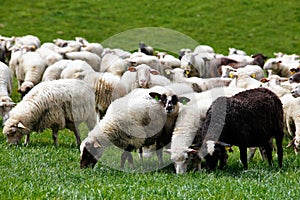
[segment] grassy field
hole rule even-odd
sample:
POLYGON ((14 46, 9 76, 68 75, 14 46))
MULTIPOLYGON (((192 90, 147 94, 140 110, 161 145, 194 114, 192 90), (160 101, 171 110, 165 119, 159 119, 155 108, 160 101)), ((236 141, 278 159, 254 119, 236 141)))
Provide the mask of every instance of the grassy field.
MULTIPOLYGON (((295 53, 300 54, 300 5, 297 0, 283 1, 274 0, 258 1, 243 0, 239 1, 222 0, 212 1, 116 1, 112 2, 92 0, 56 1, 40 1, 2 0, 0 8, 0 35, 7 36, 17 36, 32 34, 38 36, 43 43, 57 38, 72 39, 77 36, 81 36, 92 42, 100 42, 106 47, 120 44, 132 51, 141 39, 156 48, 169 48, 176 53, 181 48, 191 48, 198 44, 209 44, 219 53, 228 54, 228 47, 233 47, 245 50, 249 54, 260 52, 271 57, 274 52, 295 53)), ((66 130, 59 132, 59 147, 54 147, 50 131, 48 130, 41 134, 32 134, 31 143, 27 146, 7 146, 5 136, 0 133, 0 199, 300 199, 299 187, 300 181, 300 157, 295 155, 292 149, 284 148, 284 160, 282 169, 278 169, 276 156, 274 153, 274 167, 269 167, 257 154, 249 165, 249 170, 242 171, 237 148, 229 158, 228 167, 223 171, 195 173, 191 172, 184 175, 176 175, 171 164, 162 169, 152 170, 147 169, 151 164, 155 169, 156 157, 143 163, 134 154, 137 170, 131 170, 126 167, 126 172, 118 170, 120 152, 113 150, 96 165, 95 169, 81 170, 79 166, 79 151, 76 147, 74 135, 66 130)), ((86 136, 87 131, 84 124, 81 128, 82 139, 86 136)), ((19 95, 14 93, 13 97, 14 101, 19 101, 19 95)), ((165 155, 167 163, 169 158, 165 155)))

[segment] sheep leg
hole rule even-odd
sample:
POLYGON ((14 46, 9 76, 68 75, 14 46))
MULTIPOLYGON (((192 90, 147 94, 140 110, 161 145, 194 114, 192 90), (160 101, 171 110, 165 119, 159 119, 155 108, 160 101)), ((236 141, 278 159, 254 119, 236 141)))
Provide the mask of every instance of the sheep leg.
POLYGON ((240 159, 243 165, 243 169, 246 170, 248 169, 247 158, 247 148, 245 147, 239 147, 240 153, 240 159))
POLYGON ((224 150, 222 149, 220 153, 220 166, 219 167, 221 170, 224 169, 224 168, 226 165, 228 157, 228 155, 225 149, 224 150))
POLYGON ((28 145, 28 144, 30 140, 30 133, 25 136, 25 140, 24 145, 28 145))
POLYGON ((137 152, 139 152, 139 156, 142 162, 143 162, 143 148, 142 147, 138 149, 140 150, 137 152))
POLYGON ((256 147, 251 147, 250 149, 249 147, 249 152, 248 161, 251 161, 252 160, 254 156, 256 151, 256 147))
POLYGON ((81 141, 78 129, 75 123, 74 122, 70 122, 68 123, 67 124, 67 128, 74 132, 75 138, 76 136, 76 142, 79 149, 81 142, 81 141))
POLYGON ((133 168, 134 166, 133 162, 133 158, 131 152, 125 151, 124 151, 121 156, 121 166, 120 164, 121 169, 124 169, 125 164, 126 160, 128 160, 130 168, 133 168))
POLYGON ((162 159, 163 153, 163 148, 159 148, 156 152, 158 159, 158 163, 159 167, 163 166, 163 157, 162 159))
POLYGON ((272 165, 272 147, 269 142, 264 146, 264 147, 267 157, 268 162, 271 167, 272 165))
POLYGON ((55 146, 58 146, 58 130, 56 129, 52 129, 52 136, 55 146))

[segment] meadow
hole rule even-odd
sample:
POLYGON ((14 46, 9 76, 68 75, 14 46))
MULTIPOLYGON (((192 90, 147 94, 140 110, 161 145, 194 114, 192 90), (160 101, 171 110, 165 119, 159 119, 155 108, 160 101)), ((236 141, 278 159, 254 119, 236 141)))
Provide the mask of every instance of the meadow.
MULTIPOLYGON (((30 34, 38 36, 42 42, 50 42, 55 38, 72 39, 78 36, 86 38, 89 42, 100 42, 105 47, 128 47, 131 51, 138 47, 138 42, 142 40, 155 48, 165 49, 176 54, 180 48, 192 48, 199 44, 206 44, 211 46, 219 53, 227 54, 229 46, 245 50, 249 55, 260 52, 272 58, 274 52, 293 53, 300 54, 300 3, 296 0, 285 1, 273 0, 260 1, 256 0, 178 1, 137 1, 127 0, 123 1, 79 0, 70 1, 64 0, 39 1, 29 0, 25 1, 17 0, 13 1, 2 0, 0 8, 0 36, 19 36, 30 34), (161 34, 160 30, 164 30, 166 34, 161 34)), ((284 152, 283 169, 278 169, 276 154, 273 154, 273 167, 262 161, 258 153, 249 164, 249 170, 243 172, 239 157, 238 148, 229 156, 228 166, 223 170, 218 170, 214 172, 190 172, 184 175, 176 175, 172 163, 161 169, 155 169, 156 157, 141 162, 134 153, 137 168, 132 170, 127 167, 125 171, 119 170, 120 151, 113 150, 97 164, 95 168, 82 170, 79 165, 80 154, 77 148, 73 133, 67 130, 61 131, 59 135, 59 144, 56 148, 53 143, 50 130, 46 131, 40 134, 32 134, 30 145, 9 146, 4 135, 0 133, 0 199, 300 199, 299 187, 300 183, 300 157, 295 155, 292 149, 285 148, 289 139, 284 140, 284 152), (145 169, 152 166, 151 170, 145 169)), ((83 124, 80 128, 82 139, 88 134, 86 128, 83 124)), ((13 100, 17 102, 21 99, 14 86, 13 100)), ((167 164, 170 163, 168 155, 164 155, 167 164)))

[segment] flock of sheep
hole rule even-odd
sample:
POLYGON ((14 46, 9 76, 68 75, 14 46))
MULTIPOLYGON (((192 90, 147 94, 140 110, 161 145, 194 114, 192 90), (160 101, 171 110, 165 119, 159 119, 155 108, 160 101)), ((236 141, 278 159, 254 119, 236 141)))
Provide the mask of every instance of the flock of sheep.
POLYGON ((239 146, 240 158, 244 168, 248 168, 247 160, 251 158, 258 146, 262 156, 271 164, 272 159, 273 139, 275 139, 279 167, 282 167, 283 151, 282 143, 285 128, 291 141, 288 146, 292 146, 297 154, 300 147, 300 121, 298 112, 300 112, 300 88, 297 84, 300 80, 299 68, 300 64, 300 56, 295 54, 289 55, 281 53, 275 53, 273 58, 267 58, 260 53, 249 57, 244 51, 230 48, 228 55, 216 54, 211 46, 199 45, 194 50, 182 48, 177 56, 155 51, 152 47, 141 42, 137 51, 132 53, 121 49, 104 48, 100 43, 91 43, 80 37, 70 40, 56 39, 51 42, 41 43, 38 37, 30 35, 18 37, 0 37, 0 113, 3 120, 3 132, 9 144, 18 144, 25 135, 25 144, 29 142, 30 133, 34 131, 41 132, 48 127, 52 129, 54 144, 58 145, 57 135, 59 130, 67 128, 74 132, 77 144, 80 149, 81 167, 94 167, 107 147, 114 145, 124 150, 121 156, 121 168, 128 160, 130 167, 134 166, 131 152, 137 149, 142 159, 149 152, 156 152, 159 166, 163 165, 162 153, 166 152, 170 154, 177 173, 185 173, 191 164, 197 171, 204 167, 213 170, 218 166, 222 169, 226 164, 228 157, 227 151, 233 146, 239 146), (18 80, 18 90, 22 98, 20 102, 13 102, 11 98, 13 77, 18 80), (87 137, 82 141, 77 127, 82 121, 86 123, 90 131, 87 137), (247 148, 251 150, 247 159, 247 148))

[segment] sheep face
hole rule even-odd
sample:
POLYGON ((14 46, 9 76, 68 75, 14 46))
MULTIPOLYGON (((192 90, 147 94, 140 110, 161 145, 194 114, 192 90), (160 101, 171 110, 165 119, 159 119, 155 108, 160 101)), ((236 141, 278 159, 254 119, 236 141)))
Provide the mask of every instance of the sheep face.
POLYGON ((103 153, 103 148, 101 148, 100 142, 95 138, 87 138, 81 143, 80 148, 81 154, 80 167, 83 168, 94 168, 98 160, 101 156, 103 153))
POLYGON ((7 137, 7 142, 10 144, 19 144, 23 135, 29 134, 30 132, 30 130, 23 125, 20 121, 12 119, 9 118, 5 123, 3 130, 3 135, 4 133, 7 137))
POLYGON ((149 88, 151 83, 151 78, 150 74, 157 75, 160 73, 157 70, 151 69, 148 65, 142 64, 135 67, 131 67, 127 69, 129 70, 127 71, 136 72, 136 84, 137 84, 139 88, 149 88))
POLYGON ((9 116, 8 115, 9 112, 15 105, 14 101, 13 103, 10 97, 1 97, 0 100, 0 116, 4 117, 3 118, 3 126, 6 120, 7 120, 9 116))
POLYGON ((176 174, 184 174, 187 170, 187 168, 191 160, 188 154, 188 149, 169 149, 164 151, 171 154, 171 159, 174 164, 175 170, 176 170, 176 174))
POLYGON ((32 82, 26 81, 24 82, 23 82, 21 86, 18 90, 18 91, 21 95, 22 99, 34 86, 34 84, 32 82))
POLYGON ((300 96, 300 85, 297 85, 291 92, 291 94, 294 96, 292 97, 296 97, 295 98, 300 96))

